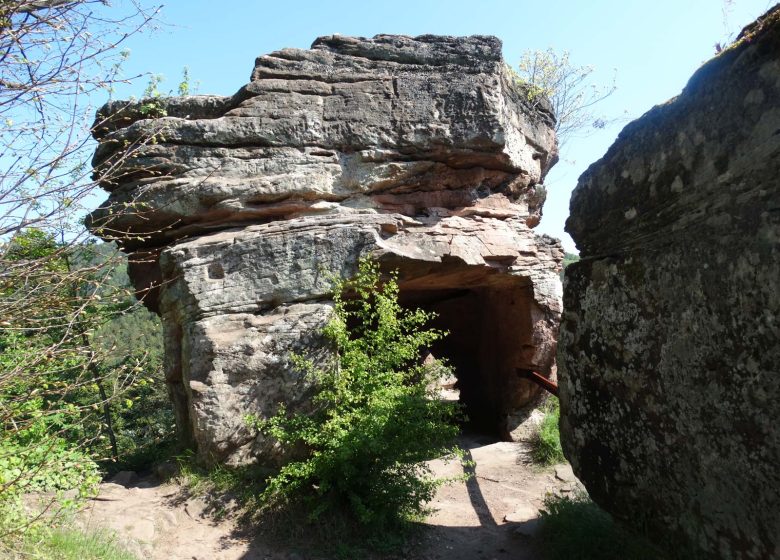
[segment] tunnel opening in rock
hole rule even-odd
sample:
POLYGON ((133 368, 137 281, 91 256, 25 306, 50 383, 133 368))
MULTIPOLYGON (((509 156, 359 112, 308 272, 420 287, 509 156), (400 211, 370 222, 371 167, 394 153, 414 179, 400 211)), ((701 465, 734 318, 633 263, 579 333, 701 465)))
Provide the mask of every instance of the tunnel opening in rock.
MULTIPOLYGON (((534 302, 532 285, 528 278, 507 274, 499 268, 468 266, 454 262, 429 270, 421 270, 408 263, 396 267, 399 272, 399 303, 408 308, 420 308, 436 314, 430 325, 449 333, 428 350, 433 358, 447 360, 457 381, 454 386, 467 418, 463 430, 479 433, 503 440, 513 439, 510 434, 513 424, 509 417, 532 410, 542 396, 537 387, 517 375, 517 369, 538 369, 534 363, 536 348, 533 341, 533 324, 534 302)), ((444 381, 445 394, 452 398, 448 383, 444 381)))

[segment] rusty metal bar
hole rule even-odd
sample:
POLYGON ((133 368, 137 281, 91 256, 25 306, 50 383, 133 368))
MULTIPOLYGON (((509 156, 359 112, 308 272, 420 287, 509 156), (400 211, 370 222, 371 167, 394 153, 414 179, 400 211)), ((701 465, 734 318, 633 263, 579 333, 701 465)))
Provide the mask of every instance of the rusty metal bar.
POLYGON ((515 370, 521 378, 526 379, 538 385, 556 397, 558 396, 558 385, 536 372, 530 370, 518 369, 515 370))

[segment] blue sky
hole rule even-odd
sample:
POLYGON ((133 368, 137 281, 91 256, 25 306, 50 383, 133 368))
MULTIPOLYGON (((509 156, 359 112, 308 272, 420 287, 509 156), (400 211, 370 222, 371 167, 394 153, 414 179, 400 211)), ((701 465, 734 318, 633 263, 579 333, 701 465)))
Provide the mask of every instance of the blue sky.
MULTIPOLYGON (((515 66, 523 51, 551 48, 570 51, 573 64, 594 66, 593 81, 597 84, 609 83, 616 68, 618 90, 596 110, 613 117, 625 116, 624 122, 584 138, 571 138, 562 149, 562 161, 551 171, 546 180, 548 195, 543 221, 536 229, 562 239, 567 250, 574 251, 573 243, 563 231, 571 192, 584 168, 602 156, 624 124, 679 93, 694 70, 715 54, 715 44, 726 40, 773 5, 773 0, 603 0, 579 1, 501 0, 485 1, 399 0, 380 2, 345 0, 316 1, 204 0, 170 0, 161 11, 166 24, 150 36, 136 37, 126 44, 132 51, 126 70, 128 76, 140 71, 165 75, 160 91, 176 90, 184 66, 188 66, 192 82, 199 82, 198 93, 232 94, 248 80, 256 56, 286 47, 308 48, 317 36, 336 33, 364 36, 386 33, 413 35, 430 33, 453 35, 487 34, 498 36, 504 43, 504 55, 508 63, 515 66)), ((140 95, 145 84, 121 91, 119 96, 140 95)))

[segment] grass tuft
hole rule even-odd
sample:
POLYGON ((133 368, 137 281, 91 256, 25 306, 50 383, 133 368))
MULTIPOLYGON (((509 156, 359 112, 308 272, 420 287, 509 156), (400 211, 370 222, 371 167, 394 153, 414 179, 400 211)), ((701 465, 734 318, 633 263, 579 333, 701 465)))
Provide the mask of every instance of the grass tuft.
POLYGON ((572 497, 551 495, 546 498, 541 512, 542 524, 539 536, 546 560, 661 560, 669 558, 643 537, 628 531, 616 523, 609 514, 601 509, 585 495, 576 495, 572 497))
POLYGON ((565 459, 561 445, 559 430, 559 422, 560 410, 558 398, 551 397, 542 409, 545 413, 537 433, 532 441, 532 456, 534 461, 538 464, 546 466, 558 463, 564 462, 565 459))
POLYGON ((136 556, 132 554, 119 544, 115 535, 106 531, 99 531, 85 532, 70 528, 61 528, 57 529, 38 529, 30 531, 21 538, 21 542, 15 543, 11 550, 0 550, 0 555, 8 553, 4 558, 11 560, 17 560, 33 558, 37 560, 139 560, 136 556))

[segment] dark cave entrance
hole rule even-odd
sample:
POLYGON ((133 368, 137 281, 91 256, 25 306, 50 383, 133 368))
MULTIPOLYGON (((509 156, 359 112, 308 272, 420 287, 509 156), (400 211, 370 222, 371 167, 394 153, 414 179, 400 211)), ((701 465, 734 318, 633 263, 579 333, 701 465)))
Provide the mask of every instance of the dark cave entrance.
POLYGON ((460 400, 469 419, 465 428, 504 440, 512 439, 509 433, 513 424, 507 417, 537 402, 539 395, 538 388, 517 375, 516 369, 535 369, 533 362, 536 350, 533 339, 534 302, 531 281, 527 278, 498 273, 502 270, 483 266, 468 266, 459 261, 437 265, 405 261, 394 265, 399 271, 400 303, 407 307, 418 307, 437 314, 432 326, 449 332, 448 336, 436 343, 430 350, 434 357, 447 359, 456 377, 460 400))

